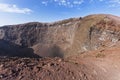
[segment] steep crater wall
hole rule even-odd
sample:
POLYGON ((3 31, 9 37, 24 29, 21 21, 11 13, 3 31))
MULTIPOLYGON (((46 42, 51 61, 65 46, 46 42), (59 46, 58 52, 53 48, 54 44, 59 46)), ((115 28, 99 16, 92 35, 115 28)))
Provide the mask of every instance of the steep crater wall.
MULTIPOLYGON (((49 56, 50 57, 56 57, 54 56, 63 57, 64 55, 64 51, 71 46, 72 43, 74 38, 74 33, 77 27, 76 25, 79 21, 79 19, 70 19, 70 21, 68 20, 52 23, 51 24, 49 23, 40 23, 36 22, 28 23, 24 24, 16 25, 5 26, 0 28, 0 39, 17 45, 24 49, 25 48, 30 48, 35 52, 33 53, 43 57, 49 56)), ((19 55, 20 54, 22 54, 18 52, 20 51, 17 51, 19 55)), ((27 51, 24 51, 22 53, 24 52, 24 53, 26 52, 27 54, 27 51)), ((1 47, 5 44, 1 45, 0 45, 1 47)), ((28 54, 29 56, 29 53, 28 54)))
POLYGON ((29 53, 33 54, 37 54, 33 56, 39 56, 44 57, 48 56, 49 57, 65 57, 74 55, 79 54, 82 52, 92 50, 96 50, 100 48, 119 46, 120 36, 119 38, 120 32, 120 26, 119 21, 120 23, 120 18, 115 16, 109 15, 104 15, 100 14, 102 15, 93 15, 87 16, 83 18, 73 18, 66 20, 61 21, 52 23, 41 23, 35 22, 17 25, 13 25, 1 27, 0 30, 0 37, 1 41, 4 41, 4 44, 2 44, 1 43, 0 48, 2 48, 2 52, 0 49, 0 55, 7 54, 4 56, 8 56, 12 51, 14 54, 12 55, 16 56, 18 54, 22 54, 22 56, 26 55, 30 55, 29 53), (8 44, 6 48, 4 45, 8 44), (18 46, 17 50, 15 47, 15 46, 18 46), (11 49, 8 47, 12 47, 13 48, 11 49), (6 53, 7 49, 9 52, 6 53), (14 48, 16 51, 14 53, 14 48), (3 45, 4 47, 4 49, 3 50, 3 45))

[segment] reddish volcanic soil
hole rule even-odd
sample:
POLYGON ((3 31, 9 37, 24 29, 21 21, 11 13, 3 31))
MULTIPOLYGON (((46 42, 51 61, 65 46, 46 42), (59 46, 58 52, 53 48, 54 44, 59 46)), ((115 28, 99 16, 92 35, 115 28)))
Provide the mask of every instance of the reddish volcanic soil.
POLYGON ((16 25, 11 25, 0 27, 0 76, 0 80, 120 80, 120 17, 115 16, 111 15, 100 14, 98 15, 91 15, 81 18, 73 18, 52 23, 43 23, 35 22, 16 25))
POLYGON ((21 59, 17 58, 7 58, 5 59, 1 58, 0 65, 0 79, 5 80, 95 80, 95 77, 92 77, 95 75, 91 74, 92 69, 91 71, 87 66, 86 66, 82 64, 75 63, 67 61, 57 58, 52 59, 48 58, 40 59, 31 59, 25 58, 21 59))
POLYGON ((88 52, 76 57, 77 56, 70 57, 66 59, 54 58, 53 59, 49 58, 0 58, 0 79, 3 80, 119 80, 120 78, 120 57, 119 51, 120 52, 119 48, 112 48, 110 49, 103 49, 95 51, 92 51, 88 52))
POLYGON ((119 64, 120 60, 120 48, 110 48, 108 49, 103 49, 95 51, 92 51, 82 54, 82 56, 79 56, 70 58, 70 60, 79 64, 81 64, 81 63, 92 69, 92 72, 96 74, 95 75, 98 79, 95 80, 119 80, 120 78, 120 62, 119 64))

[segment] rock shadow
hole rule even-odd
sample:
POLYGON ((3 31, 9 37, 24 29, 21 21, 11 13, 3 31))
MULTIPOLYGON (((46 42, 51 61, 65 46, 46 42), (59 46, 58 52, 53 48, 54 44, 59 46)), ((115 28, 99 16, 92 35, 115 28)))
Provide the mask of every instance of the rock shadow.
POLYGON ((0 56, 13 57, 19 57, 23 58, 26 57, 33 58, 37 58, 41 57, 39 56, 36 54, 35 54, 33 49, 32 48, 28 48, 24 47, 24 48, 11 42, 9 42, 5 40, 0 39, 0 56))
POLYGON ((51 46, 48 50, 49 56, 52 57, 58 57, 63 58, 64 56, 64 54, 60 47, 56 45, 51 46))

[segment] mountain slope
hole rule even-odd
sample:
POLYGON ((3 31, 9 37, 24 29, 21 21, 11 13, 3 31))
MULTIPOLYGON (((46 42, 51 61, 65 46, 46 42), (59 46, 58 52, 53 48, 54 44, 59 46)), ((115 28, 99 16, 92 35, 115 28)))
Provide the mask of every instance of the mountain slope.
MULTIPOLYGON (((28 23, 24 24, 14 25, 5 26, 0 28, 0 39, 17 45, 21 47, 22 48, 30 48, 33 50, 33 54, 36 54, 42 57, 47 57, 45 56, 54 57, 67 57, 73 55, 79 54, 85 51, 94 50, 96 50, 102 48, 112 47, 117 46, 119 47, 120 39, 119 34, 120 36, 120 18, 116 16, 104 14, 100 14, 96 15, 91 15, 81 18, 73 18, 66 20, 56 22, 52 23, 40 23, 36 22, 28 23)), ((25 51, 27 52, 24 53, 29 55, 29 52, 25 51)), ((0 45, 1 48, 4 45, 0 45)), ((22 53, 17 53, 20 54, 22 53)))
POLYGON ((107 48, 109 49, 104 49, 93 51, 86 52, 83 54, 82 54, 75 56, 71 56, 65 59, 57 58, 25 58, 11 57, 13 58, 7 57, 0 57, 0 80, 31 80, 29 79, 38 80, 119 80, 120 78, 120 52, 119 54, 120 50, 119 48, 107 48))

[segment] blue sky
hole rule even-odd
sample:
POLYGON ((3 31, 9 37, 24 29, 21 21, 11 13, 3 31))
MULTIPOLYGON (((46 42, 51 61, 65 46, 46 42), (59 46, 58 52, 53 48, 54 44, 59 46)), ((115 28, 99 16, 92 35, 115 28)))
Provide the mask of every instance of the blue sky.
POLYGON ((69 18, 76 17, 85 16, 91 14, 97 14, 102 13, 107 14, 111 14, 115 15, 120 16, 120 0, 0 0, 0 26, 4 25, 15 24, 30 22, 36 21, 39 22, 51 22, 60 20, 69 18))

